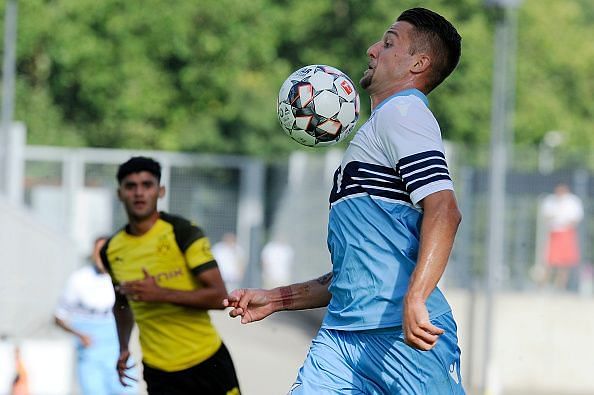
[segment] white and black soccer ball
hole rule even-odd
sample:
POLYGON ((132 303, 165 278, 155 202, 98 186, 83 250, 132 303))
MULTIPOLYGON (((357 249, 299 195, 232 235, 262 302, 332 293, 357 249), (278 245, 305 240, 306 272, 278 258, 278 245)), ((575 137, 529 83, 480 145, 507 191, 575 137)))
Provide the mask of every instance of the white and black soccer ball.
POLYGON ((312 147, 332 145, 343 139, 355 128, 359 115, 359 95, 352 80, 344 73, 334 67, 323 65, 310 65, 301 68, 290 75, 283 84, 280 90, 277 103, 278 119, 284 131, 293 139, 301 144, 312 147))

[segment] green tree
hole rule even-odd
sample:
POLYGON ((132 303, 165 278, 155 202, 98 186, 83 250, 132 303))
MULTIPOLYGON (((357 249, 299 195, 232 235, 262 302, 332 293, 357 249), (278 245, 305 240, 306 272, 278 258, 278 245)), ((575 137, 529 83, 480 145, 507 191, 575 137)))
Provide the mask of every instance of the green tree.
MULTIPOLYGON (((280 85, 291 72, 307 64, 328 64, 342 69, 357 82, 367 65, 366 48, 381 37, 385 29, 403 9, 419 5, 437 10, 455 23, 463 37, 463 55, 457 72, 430 96, 431 107, 440 121, 445 138, 465 144, 470 148, 484 146, 489 142, 492 80, 494 19, 482 0, 408 0, 396 4, 389 0, 253 0, 145 1, 102 0, 29 0, 19 4, 17 104, 15 117, 27 123, 30 143, 106 147, 118 147, 249 154, 272 157, 300 147, 283 134, 276 119, 276 98, 280 85)), ((594 2, 587 0, 545 0, 522 2, 519 12, 515 129, 514 138, 518 144, 537 145, 549 129, 566 132, 566 151, 594 148, 591 120, 594 114, 593 88, 594 48, 587 38, 594 35, 594 2)), ((369 97, 360 89, 363 121, 369 114, 369 97)))

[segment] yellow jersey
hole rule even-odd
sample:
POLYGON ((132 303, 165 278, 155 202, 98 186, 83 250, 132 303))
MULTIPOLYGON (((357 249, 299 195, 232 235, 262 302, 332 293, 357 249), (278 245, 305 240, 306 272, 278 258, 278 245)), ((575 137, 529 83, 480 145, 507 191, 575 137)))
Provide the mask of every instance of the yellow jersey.
MULTIPOLYGON (((183 218, 161 212, 160 217, 148 232, 140 236, 131 235, 124 228, 111 237, 103 248, 101 256, 114 284, 144 278, 143 267, 154 278, 159 286, 179 290, 194 290, 201 286, 195 277, 199 272, 218 266, 210 250, 210 242, 200 228, 183 218)), ((152 367, 170 372, 187 369, 211 357, 219 348, 222 342, 206 310, 168 303, 138 302, 129 299, 128 301, 139 329, 139 338, 143 356, 143 362, 152 367)))

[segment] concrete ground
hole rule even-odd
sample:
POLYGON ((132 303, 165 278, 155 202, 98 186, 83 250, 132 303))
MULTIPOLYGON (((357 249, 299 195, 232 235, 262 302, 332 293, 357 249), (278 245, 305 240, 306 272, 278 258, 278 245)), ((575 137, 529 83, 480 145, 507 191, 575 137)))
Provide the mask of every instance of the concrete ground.
POLYGON ((227 315, 227 311, 210 311, 212 321, 219 331, 233 358, 242 390, 242 395, 279 395, 286 394, 295 380, 298 371, 307 353, 310 344, 317 331, 317 319, 319 315, 315 313, 297 312, 285 312, 277 313, 259 322, 244 325, 240 323, 239 319, 232 319, 227 315))

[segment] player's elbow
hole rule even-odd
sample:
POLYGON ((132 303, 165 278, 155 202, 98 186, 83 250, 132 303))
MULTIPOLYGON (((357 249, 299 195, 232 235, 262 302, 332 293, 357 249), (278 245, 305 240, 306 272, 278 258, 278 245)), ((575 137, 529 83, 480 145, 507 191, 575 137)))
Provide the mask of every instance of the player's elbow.
POLYGON ((452 221, 457 229, 460 224, 461 224, 462 220, 462 214, 458 207, 454 207, 451 211, 452 221))
POLYGON ((453 229, 457 230, 462 220, 462 215, 457 205, 455 203, 443 205, 439 211, 439 216, 453 229))
POLYGON ((459 209, 457 208, 456 208, 449 210, 448 221, 454 233, 456 233, 462 220, 462 215, 459 209))
POLYGON ((441 205, 442 210, 444 211, 450 223, 454 224, 457 228, 460 223, 461 223, 462 219, 462 215, 460 210, 455 199, 451 197, 451 199, 446 200, 445 204, 441 205))

